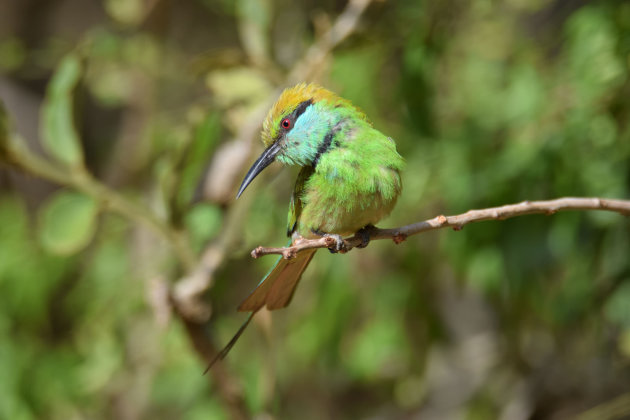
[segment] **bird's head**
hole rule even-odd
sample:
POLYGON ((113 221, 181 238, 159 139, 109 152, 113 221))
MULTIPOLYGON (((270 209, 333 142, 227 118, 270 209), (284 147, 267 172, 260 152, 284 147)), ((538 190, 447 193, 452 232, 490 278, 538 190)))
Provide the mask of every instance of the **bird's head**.
POLYGON ((338 124, 350 118, 356 118, 367 121, 366 116, 349 102, 330 91, 318 85, 301 83, 291 88, 285 89, 269 112, 263 124, 262 139, 266 149, 252 166, 246 175, 237 194, 237 199, 253 179, 264 169, 276 159, 284 164, 305 166, 312 165, 318 154, 318 150, 325 141, 327 135, 331 130, 338 129, 338 124))

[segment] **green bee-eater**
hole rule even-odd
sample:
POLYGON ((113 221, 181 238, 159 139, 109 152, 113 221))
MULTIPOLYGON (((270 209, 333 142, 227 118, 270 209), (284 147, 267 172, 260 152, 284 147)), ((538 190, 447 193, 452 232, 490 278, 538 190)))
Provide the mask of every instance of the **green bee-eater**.
MULTIPOLYGON (((398 153, 394 141, 374 128, 365 114, 346 100, 315 84, 300 84, 283 92, 268 114, 263 125, 262 138, 266 148, 247 173, 237 193, 237 198, 258 174, 275 160, 286 165, 297 165, 301 167, 292 195, 288 217, 287 235, 293 239, 320 237, 324 235, 334 235, 340 245, 340 235, 351 235, 375 224, 390 213, 402 188, 399 172, 405 163, 398 153)), ((255 313, 265 306, 270 310, 280 309, 288 305, 302 274, 314 255, 315 249, 301 252, 294 259, 280 259, 253 291, 239 306, 237 310, 251 312, 250 316, 227 346, 219 353, 213 362, 225 356, 249 323, 255 313)))

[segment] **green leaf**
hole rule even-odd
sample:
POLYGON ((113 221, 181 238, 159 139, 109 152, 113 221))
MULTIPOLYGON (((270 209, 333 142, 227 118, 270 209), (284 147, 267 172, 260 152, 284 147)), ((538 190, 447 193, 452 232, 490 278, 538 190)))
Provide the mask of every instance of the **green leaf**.
POLYGON ((40 215, 40 230, 39 235, 42 246, 51 253, 62 255, 69 255, 77 252, 87 245, 93 236, 96 226, 95 222, 98 211, 97 203, 91 198, 79 193, 62 191, 51 198, 42 209, 40 215))
POLYGON ((79 79, 81 72, 81 65, 78 56, 70 54, 62 60, 48 85, 47 94, 42 108, 40 128, 43 145, 48 152, 56 159, 70 166, 81 166, 83 159, 79 138, 73 120, 73 104, 72 93, 79 79))

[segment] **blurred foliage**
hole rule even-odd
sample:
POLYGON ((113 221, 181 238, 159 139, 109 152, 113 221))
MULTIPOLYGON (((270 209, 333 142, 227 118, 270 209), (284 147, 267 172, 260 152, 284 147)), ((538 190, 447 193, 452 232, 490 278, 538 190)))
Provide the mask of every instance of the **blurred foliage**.
POLYGON ((95 228, 95 220, 97 213, 97 205, 94 200, 81 194, 59 192, 53 196, 51 200, 42 207, 39 231, 42 247, 51 253, 63 255, 73 254, 85 247, 92 238, 95 228))
MULTIPOLYGON (((319 251, 288 309, 272 314, 260 314, 224 363, 244 394, 247 413, 285 418, 557 419, 570 417, 618 398, 630 400, 630 223, 626 217, 604 212, 574 212, 474 224, 459 232, 437 231, 414 237, 399 246, 382 241, 341 256, 319 251)), ((272 258, 250 259, 248 253, 255 245, 284 245, 286 213, 295 170, 273 168, 254 182, 238 203, 207 192, 224 179, 209 177, 208 167, 218 156, 227 169, 240 149, 229 147, 286 74, 346 5, 340 1, 194 0, 186 2, 110 0, 27 1, 0 3, 0 95, 16 135, 5 135, 7 119, 0 115, 0 155, 4 157, 9 138, 39 153, 79 183, 86 171, 125 198, 144 203, 197 253, 218 240, 229 223, 238 225, 237 237, 206 298, 214 310, 204 329, 218 346, 227 341, 244 319, 234 309, 274 262, 272 258)), ((317 80, 363 108, 379 129, 394 138, 407 163, 403 196, 383 226, 395 226, 435 216, 521 201, 571 196, 630 197, 630 3, 622 0, 580 1, 401 1, 373 1, 353 36, 327 56, 317 80)), ((186 269, 164 242, 135 220, 107 212, 108 203, 83 192, 25 175, 6 164, 0 172, 0 418, 15 419, 221 419, 233 416, 214 376, 201 377, 204 366, 179 319, 165 323, 156 297, 160 277, 175 281, 186 269)))

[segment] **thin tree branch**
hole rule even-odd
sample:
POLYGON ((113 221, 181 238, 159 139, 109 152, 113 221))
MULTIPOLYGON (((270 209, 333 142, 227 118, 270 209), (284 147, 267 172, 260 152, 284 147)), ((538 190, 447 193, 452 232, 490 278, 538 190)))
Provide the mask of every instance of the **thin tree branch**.
POLYGON ((316 72, 328 55, 330 51, 355 32, 361 17, 364 12, 370 4, 372 0, 349 0, 344 10, 337 18, 329 30, 320 37, 307 51, 302 60, 297 63, 287 77, 288 84, 293 84, 311 78, 316 72))
MULTIPOLYGON (((544 201, 526 201, 519 203, 484 209, 472 210, 459 215, 449 216, 440 215, 431 219, 395 228, 385 229, 374 228, 370 230, 370 240, 391 239, 396 243, 403 242, 407 237, 429 231, 449 227, 459 231, 466 225, 470 223, 492 220, 503 220, 518 216, 533 214, 545 214, 550 215, 560 211, 577 210, 599 210, 616 212, 626 216, 630 216, 630 200, 590 198, 566 197, 557 199, 544 201)), ((330 236, 316 239, 297 239, 292 246, 279 248, 259 246, 250 253, 253 258, 272 254, 281 255, 286 259, 294 258, 299 252, 307 249, 324 248, 330 248, 336 244, 336 240, 330 236)), ((362 237, 357 234, 344 240, 345 252, 362 244, 362 237)))

